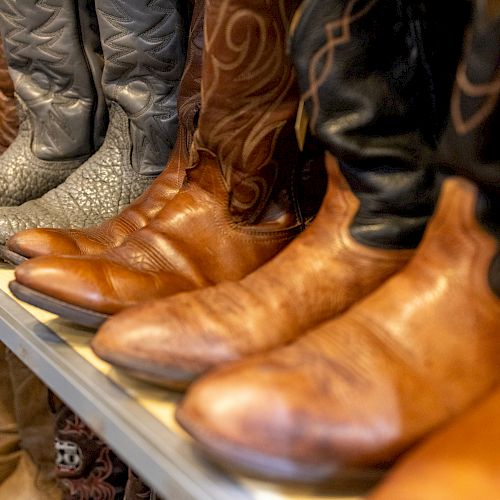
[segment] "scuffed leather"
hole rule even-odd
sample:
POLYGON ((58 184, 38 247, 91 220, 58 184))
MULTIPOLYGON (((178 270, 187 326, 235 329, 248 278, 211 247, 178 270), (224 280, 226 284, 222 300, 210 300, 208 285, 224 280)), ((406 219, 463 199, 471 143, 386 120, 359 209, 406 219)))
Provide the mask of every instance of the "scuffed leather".
POLYGON ((335 161, 328 155, 329 186, 321 210, 311 225, 272 260, 238 282, 224 282, 208 288, 140 305, 122 312, 106 322, 92 341, 92 347, 99 356, 144 377, 174 388, 184 385, 208 370, 222 363, 267 351, 291 342, 308 329, 342 312, 372 291, 406 264, 413 252, 409 251, 379 249, 361 245, 350 236, 349 227, 359 207, 359 202, 340 173, 335 161))
POLYGON ((0 243, 5 242, 7 238, 16 232, 31 227, 83 227, 98 223, 107 218, 114 216, 122 209, 140 195, 155 178, 137 173, 130 163, 131 140, 129 134, 129 124, 127 115, 116 103, 111 109, 110 122, 105 140, 100 150, 61 184, 38 199, 29 201, 18 207, 5 207, 0 209, 0 243))
MULTIPOLYGON (((98 148, 107 124, 104 114, 95 113, 103 94, 95 88, 100 79, 102 63, 98 55, 91 50, 84 51, 81 44, 83 15, 91 17, 92 11, 80 12, 78 3, 65 0, 15 2, 8 0, 0 4, 0 27, 10 71, 18 97, 19 107, 20 130, 17 138, 0 158, 0 206, 17 205, 40 196, 62 182, 98 148), (92 73, 88 64, 89 58, 95 59, 92 73)), ((98 46, 98 34, 87 28, 86 39, 93 42, 93 47, 98 46)))
POLYGON ((132 140, 132 164, 136 172, 147 175, 156 175, 162 171, 174 145, 178 123, 177 114, 177 93, 185 62, 184 22, 181 13, 181 0, 161 0, 153 2, 149 0, 95 0, 105 61, 102 84, 106 95, 110 101, 117 101, 129 116, 131 121, 130 132, 132 140))
POLYGON ((9 74, 3 47, 3 43, 0 38, 0 154, 4 152, 7 147, 13 142, 18 130, 18 120, 16 110, 16 103, 14 95, 14 86, 9 74))
POLYGON ((478 190, 465 179, 453 178, 446 182, 437 210, 413 259, 403 270, 337 319, 324 323, 290 346, 215 370, 193 385, 178 410, 177 417, 181 424, 206 450, 231 467, 242 466, 258 453, 261 465, 253 471, 268 477, 282 477, 276 463, 294 463, 294 480, 322 471, 312 478, 327 480, 347 470, 377 467, 391 461, 412 444, 489 393, 500 381, 500 300, 491 293, 486 280, 489 263, 496 249, 496 241, 478 223, 475 217, 478 190))
POLYGON ((493 499, 497 497, 500 490, 500 456, 498 452, 500 445, 500 392, 498 388, 492 395, 452 421, 403 457, 369 496, 367 500, 422 500, 493 499))
POLYGON ((38 228, 19 232, 9 239, 8 244, 9 249, 23 256, 30 257, 53 254, 76 255, 97 254, 122 243, 126 236, 145 226, 178 191, 182 185, 189 160, 189 154, 200 108, 200 91, 203 38, 204 0, 197 0, 194 7, 191 24, 185 70, 179 86, 178 106, 179 124, 176 143, 164 171, 144 193, 133 203, 122 211, 118 216, 105 220, 102 224, 84 229, 56 229, 38 228))
POLYGON ((299 82, 309 115, 311 128, 333 155, 339 159, 343 173, 362 204, 351 228, 352 235, 361 243, 384 248, 414 248, 419 242, 427 220, 435 204, 436 192, 433 171, 428 168, 429 156, 434 151, 445 122, 452 78, 460 53, 464 25, 469 8, 466 0, 412 2, 371 0, 341 0, 337 1, 309 0, 302 5, 292 32, 291 53, 297 70, 299 82), (442 28, 447 25, 446 37, 442 37, 442 28), (454 13, 453 23, 448 16, 451 9, 454 13))

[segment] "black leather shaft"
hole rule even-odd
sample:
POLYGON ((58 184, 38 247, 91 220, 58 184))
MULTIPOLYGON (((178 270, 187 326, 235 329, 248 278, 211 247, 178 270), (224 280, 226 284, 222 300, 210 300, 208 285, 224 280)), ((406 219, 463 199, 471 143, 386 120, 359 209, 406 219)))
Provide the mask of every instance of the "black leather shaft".
POLYGON ((500 195, 500 62, 500 14, 491 15, 487 7, 490 2, 483 0, 478 2, 473 23, 467 32, 463 58, 459 66, 451 102, 450 117, 439 151, 439 161, 453 173, 463 175, 474 181, 482 188, 500 195))
POLYGON ((98 34, 92 30, 92 9, 80 8, 79 3, 72 0, 25 0, 21 1, 5 0, 0 3, 0 30, 4 40, 9 68, 17 94, 28 111, 33 130, 32 151, 37 158, 48 161, 65 160, 89 156, 99 146, 107 127, 103 113, 96 115, 96 109, 104 109, 102 95, 97 84, 101 77, 102 64, 99 60, 99 54, 92 51, 91 47, 98 47, 98 34), (90 41, 86 51, 83 47, 83 37, 90 41))
POLYGON ((474 181, 482 191, 477 208, 478 219, 489 232, 498 240, 499 252, 492 262, 489 274, 489 281, 492 289, 500 298, 500 109, 500 3, 496 0, 477 0, 474 18, 466 34, 462 60, 458 68, 451 102, 449 120, 438 151, 438 163, 449 173, 462 175, 474 181))
POLYGON ((132 147, 132 166, 139 173, 147 175, 157 175, 164 168, 175 140, 178 122, 177 115, 177 91, 185 63, 186 51, 186 33, 182 11, 182 2, 177 0, 95 0, 105 61, 103 77, 103 87, 107 98, 118 103, 129 116, 132 147))
POLYGON ((464 27, 469 15, 470 7, 467 0, 384 1, 380 0, 304 0, 291 36, 291 53, 297 69, 299 83, 310 119, 311 130, 340 162, 342 171, 361 204, 351 229, 353 237, 363 244, 386 248, 414 248, 419 242, 427 221, 434 208, 437 191, 434 173, 429 163, 445 125, 450 92, 462 45, 464 27))

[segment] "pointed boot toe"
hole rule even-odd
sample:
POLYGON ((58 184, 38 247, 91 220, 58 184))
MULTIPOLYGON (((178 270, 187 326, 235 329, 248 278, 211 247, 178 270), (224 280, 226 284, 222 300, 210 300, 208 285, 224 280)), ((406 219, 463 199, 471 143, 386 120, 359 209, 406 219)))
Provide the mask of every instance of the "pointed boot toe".
MULTIPOLYGON (((271 355, 229 365, 218 369, 192 385, 186 397, 177 410, 176 418, 181 425, 196 441, 209 457, 224 467, 248 475, 274 480, 307 483, 314 483, 326 481, 334 477, 348 479, 355 477, 368 479, 377 477, 383 469, 367 466, 354 468, 353 448, 367 456, 373 453, 373 435, 367 435, 343 412, 332 412, 325 402, 324 397, 314 378, 314 371, 302 370, 289 361, 295 356, 291 351, 290 356, 279 357, 271 355)), ((346 397, 347 384, 342 384, 340 380, 337 389, 339 398, 346 397)))
MULTIPOLYGON (((120 297, 120 290, 110 286, 110 282, 105 278, 110 269, 114 266, 112 262, 95 260, 90 257, 79 259, 69 256, 64 257, 48 256, 43 256, 26 261, 16 268, 16 280, 10 284, 11 291, 20 299, 38 307, 89 327, 97 327, 111 314, 116 312, 118 303, 126 303, 126 297, 120 297)), ((143 283, 144 288, 152 285, 143 283)))
POLYGON ((30 258, 49 255, 72 255, 80 253, 80 249, 78 244, 72 236, 72 232, 49 228, 40 229, 36 228, 18 232, 9 238, 6 245, 8 250, 18 255, 19 257, 30 258))
MULTIPOLYGON (((102 326, 92 341, 92 348, 99 357, 127 371, 138 378, 176 390, 185 388, 195 379, 211 368, 220 364, 241 358, 250 340, 236 334, 222 317, 212 314, 212 308, 217 308, 217 303, 195 301, 199 291, 187 294, 180 294, 167 301, 158 300, 142 304, 117 314, 102 326), (226 335, 220 335, 223 325, 226 335)), ((242 321, 231 323, 236 326, 242 321)))

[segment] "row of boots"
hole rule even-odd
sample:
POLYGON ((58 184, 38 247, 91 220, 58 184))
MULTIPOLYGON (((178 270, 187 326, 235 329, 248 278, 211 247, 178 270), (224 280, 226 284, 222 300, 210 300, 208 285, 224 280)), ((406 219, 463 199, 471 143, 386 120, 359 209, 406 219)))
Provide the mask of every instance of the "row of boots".
MULTIPOLYGON (((50 11, 47 2, 32 2, 41 12, 20 22, 20 5, 5 1, 7 13, 0 19, 20 111, 20 129, 15 142, 0 158, 13 207, 0 209, 0 229, 5 235, 4 259, 19 265, 10 289, 18 298, 98 331, 90 343, 98 356, 136 377, 175 390, 190 389, 177 411, 177 419, 209 457, 226 467, 273 480, 324 482, 343 476, 375 477, 415 443, 489 396, 499 383, 500 280, 499 225, 500 157, 496 138, 499 122, 500 5, 499 0, 386 2, 379 0, 293 1, 195 0, 183 72, 177 89, 174 82, 182 60, 182 9, 171 2, 96 1, 64 16, 66 28, 79 30, 77 49, 87 64, 73 67, 57 44, 65 38, 56 21, 64 9, 50 11), (29 183, 40 185, 38 174, 69 172, 67 180, 40 198, 23 203, 18 193, 37 198, 29 183), (28 28, 38 41, 25 48, 22 27, 37 18, 38 26, 28 28), (149 184, 169 157, 164 171, 136 201, 110 219, 149 184), (167 148, 175 121, 180 120, 175 146, 167 148), (26 63, 28 50, 40 51, 26 63), (177 97, 178 115, 169 110, 177 97)), ((477 411, 491 414, 498 405, 486 403, 477 411)))

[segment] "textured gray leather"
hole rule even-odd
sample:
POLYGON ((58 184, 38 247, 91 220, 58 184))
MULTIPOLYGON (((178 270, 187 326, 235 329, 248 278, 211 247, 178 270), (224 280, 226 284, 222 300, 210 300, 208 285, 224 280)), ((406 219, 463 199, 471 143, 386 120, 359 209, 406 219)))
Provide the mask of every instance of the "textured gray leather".
POLYGON ((21 111, 24 106, 20 101, 18 114, 23 117, 16 138, 0 158, 0 206, 16 206, 28 200, 39 197, 62 182, 79 166, 85 161, 86 157, 67 161, 48 161, 37 158, 33 153, 30 146, 33 136, 32 120, 28 117, 26 111, 21 111))
POLYGON ((66 181, 37 200, 29 201, 18 207, 8 207, 0 208, 0 243, 4 243, 8 237, 20 230, 36 227, 66 227, 70 228, 90 226, 115 215, 144 191, 153 182, 154 176, 140 174, 133 168, 130 161, 131 141, 129 130, 129 122, 127 114, 115 103, 110 110, 110 122, 105 140, 98 152, 66 179, 66 181))
POLYGON ((110 100, 118 102, 130 117, 132 144, 132 163, 135 169, 145 174, 159 174, 163 169, 175 142, 178 122, 177 117, 177 91, 184 67, 186 54, 185 32, 180 0, 96 0, 96 7, 105 62, 103 77, 103 86, 106 97, 110 100))
POLYGON ((99 47, 96 23, 92 23, 92 9, 83 9, 84 0, 79 3, 71 0, 5 0, 0 3, 0 31, 3 38, 9 69, 23 112, 20 116, 22 123, 20 136, 0 159, 0 176, 7 189, 0 192, 0 205, 18 204, 36 197, 64 180, 72 170, 85 161, 100 145, 107 125, 103 94, 95 84, 101 79, 102 59, 92 48, 99 47), (88 51, 83 49, 83 38, 88 39, 88 51), (84 23, 85 37, 81 25, 82 15, 84 23))

